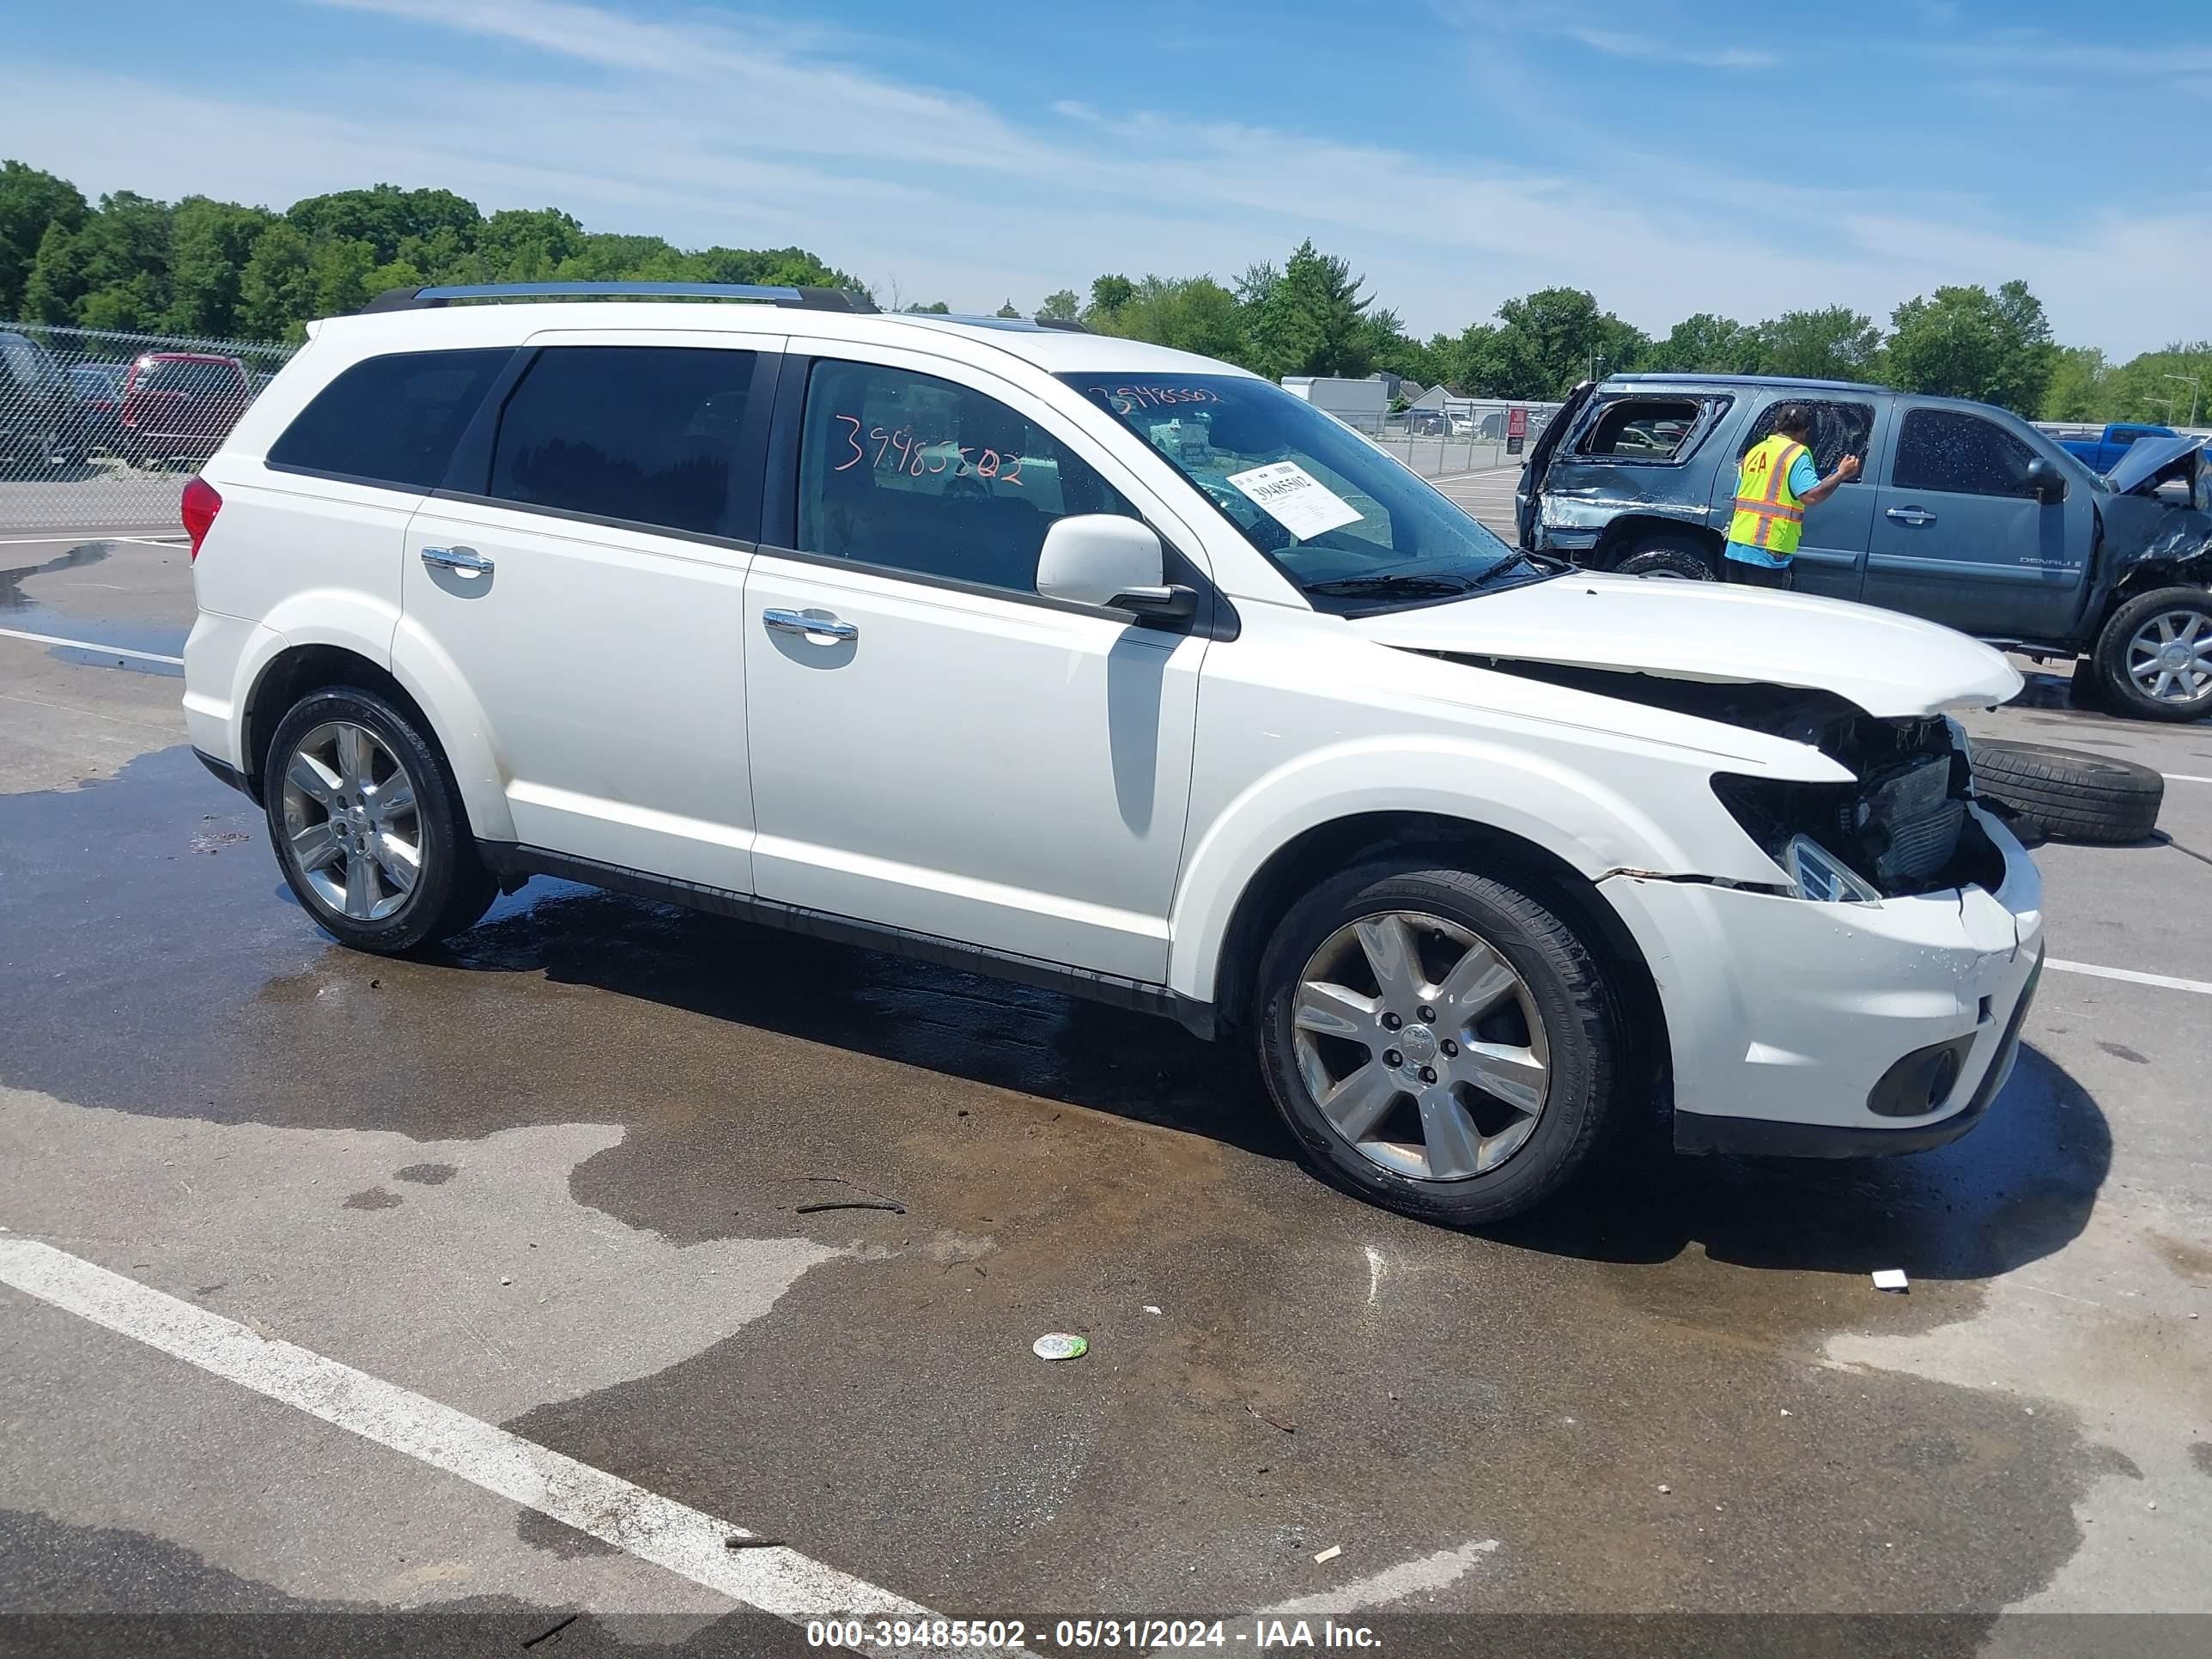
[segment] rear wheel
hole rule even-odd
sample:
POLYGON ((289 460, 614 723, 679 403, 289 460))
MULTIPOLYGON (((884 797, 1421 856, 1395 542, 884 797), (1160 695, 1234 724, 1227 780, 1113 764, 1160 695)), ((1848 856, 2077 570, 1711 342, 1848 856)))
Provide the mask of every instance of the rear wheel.
POLYGON ((464 930, 480 919, 497 892, 477 854, 458 793, 442 759, 407 714, 373 692, 356 687, 331 687, 307 696, 287 714, 272 738, 263 777, 263 793, 271 836, 285 878, 300 901, 327 931, 349 947, 380 954, 398 954, 464 930))
POLYGON ((1615 574, 1684 580, 1711 580, 1718 579, 1711 550, 1697 538, 1686 534, 1662 533, 1638 538, 1627 554, 1613 567, 1615 574))
POLYGON ((2119 607, 2100 635, 2094 658, 2095 672, 2116 711, 2142 719, 2182 722, 2212 714, 2212 594, 2202 588, 2177 586, 2142 594, 2119 607))
POLYGON ((1358 1195, 1414 1218, 1464 1226, 1498 1221, 1540 1203, 1569 1179, 1597 1140, 1621 1077, 1622 1018, 1600 963, 1562 917, 1534 892, 1497 878, 1401 860, 1365 865, 1325 883, 1285 915, 1262 957, 1255 1023, 1267 1088, 1310 1167, 1358 1195))

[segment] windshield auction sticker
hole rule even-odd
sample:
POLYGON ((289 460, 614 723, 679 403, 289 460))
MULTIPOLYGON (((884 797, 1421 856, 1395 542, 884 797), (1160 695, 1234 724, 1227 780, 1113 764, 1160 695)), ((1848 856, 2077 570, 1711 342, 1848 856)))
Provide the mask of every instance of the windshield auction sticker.
POLYGON ((1302 541, 1360 520, 1363 515, 1294 462, 1282 461, 1229 476, 1225 481, 1272 516, 1302 541))

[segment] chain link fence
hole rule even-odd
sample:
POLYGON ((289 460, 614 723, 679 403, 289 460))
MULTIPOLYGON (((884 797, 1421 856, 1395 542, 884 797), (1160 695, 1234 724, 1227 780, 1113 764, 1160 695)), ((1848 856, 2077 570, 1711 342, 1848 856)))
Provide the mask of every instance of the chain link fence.
POLYGON ((1523 446, 1534 441, 1560 405, 1552 403, 1518 403, 1510 400, 1453 398, 1442 408, 1414 408, 1384 416, 1381 430, 1370 435, 1413 471, 1429 478, 1521 465, 1522 453, 1510 444, 1513 410, 1526 410, 1523 446))
POLYGON ((106 331, 32 323, 0 324, 0 532, 61 527, 176 531, 182 484, 217 447, 294 347, 106 331))

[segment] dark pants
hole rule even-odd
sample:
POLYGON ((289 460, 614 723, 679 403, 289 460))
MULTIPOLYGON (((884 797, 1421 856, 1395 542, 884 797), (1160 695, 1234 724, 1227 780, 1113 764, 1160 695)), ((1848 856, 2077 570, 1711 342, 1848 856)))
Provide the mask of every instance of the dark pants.
POLYGON ((1790 590, 1793 585, 1793 570, 1788 566, 1778 568, 1754 564, 1739 559, 1724 557, 1722 562, 1725 581, 1730 583, 1784 590, 1790 590))

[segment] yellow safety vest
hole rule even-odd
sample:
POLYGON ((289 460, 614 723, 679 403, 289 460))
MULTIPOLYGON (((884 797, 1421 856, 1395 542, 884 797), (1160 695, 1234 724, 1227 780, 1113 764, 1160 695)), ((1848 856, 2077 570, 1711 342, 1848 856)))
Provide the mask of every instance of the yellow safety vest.
POLYGON ((1802 501, 1788 482, 1797 456, 1805 453, 1805 446, 1777 433, 1758 443, 1742 459, 1728 539, 1755 547, 1785 558, 1793 555, 1800 542, 1804 509, 1802 501))

